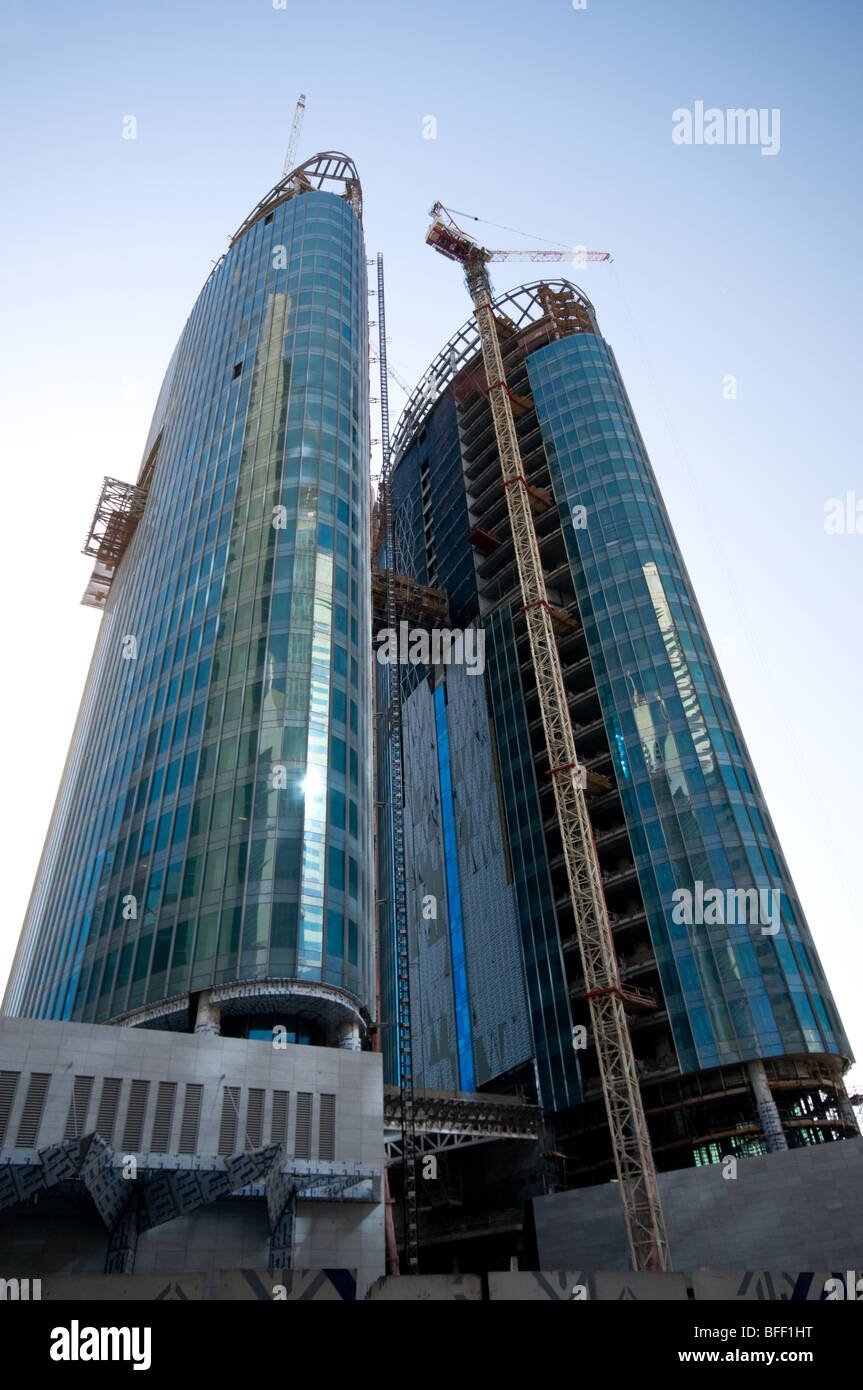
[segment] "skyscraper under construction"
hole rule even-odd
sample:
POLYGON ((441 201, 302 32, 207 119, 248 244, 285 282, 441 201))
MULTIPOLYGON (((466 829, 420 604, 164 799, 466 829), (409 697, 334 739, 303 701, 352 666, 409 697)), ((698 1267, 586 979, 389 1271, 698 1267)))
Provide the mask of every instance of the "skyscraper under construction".
POLYGON ((619 375, 588 299, 568 281, 534 282, 497 299, 490 314, 505 381, 488 380, 473 319, 449 340, 410 399, 393 439, 384 573, 369 509, 368 295, 359 179, 349 158, 330 151, 287 173, 242 223, 202 290, 169 365, 135 483, 106 479, 85 547, 95 564, 83 602, 104 612, 95 653, 0 1019, 0 1227, 22 1274, 175 1272, 202 1271, 208 1297, 223 1296, 235 1271, 312 1267, 365 1287, 384 1269, 385 1140, 395 1176, 416 1153, 414 1120, 442 1168, 423 1188, 419 1227, 407 1200, 403 1269, 431 1268, 478 1233, 472 1268, 507 1268, 513 1255, 530 1261, 525 1200, 553 1189, 606 1183, 616 1172, 562 839, 543 750, 543 723, 489 396, 506 389, 574 734, 654 1158, 662 1171, 857 1134, 841 1078, 850 1054, 619 375), (371 655, 383 613, 431 634, 430 655, 389 670, 371 655), (472 631, 444 659, 441 628, 472 631), (119 1173, 129 1153, 138 1165, 132 1184, 119 1173), (372 688, 378 699, 374 785, 372 688))
MULTIPOLYGON (((560 280, 527 284, 496 299, 494 320, 557 641, 621 979, 629 992, 630 1030, 657 1168, 677 1168, 858 1134, 841 1078, 851 1055, 619 372, 590 302, 573 284, 560 280)), ((463 1164, 458 1187, 513 1206, 529 1191, 607 1181, 614 1171, 540 714, 477 324, 472 318, 446 342, 408 402, 392 441, 395 569, 445 596, 449 628, 480 627, 484 636, 485 673, 456 664, 403 668, 404 790, 415 1084, 442 1089, 513 1091, 542 1103, 548 1128, 545 1158, 518 1172, 488 1155, 463 1164)), ((381 927, 385 1016, 392 1017, 396 966, 391 927, 381 927)), ((389 870, 387 826, 381 825, 382 879, 389 870)), ((394 1040, 389 1037, 389 1077, 398 1077, 394 1040)))

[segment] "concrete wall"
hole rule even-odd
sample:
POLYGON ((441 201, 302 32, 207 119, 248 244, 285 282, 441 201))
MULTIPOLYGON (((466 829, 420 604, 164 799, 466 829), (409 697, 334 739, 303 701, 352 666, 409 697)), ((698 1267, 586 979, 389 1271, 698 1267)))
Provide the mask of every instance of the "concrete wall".
MULTIPOLYGON (((205 1282, 200 1297, 251 1296, 242 1292, 242 1278, 235 1296, 218 1292, 224 1276, 250 1269, 267 1270, 269 1229, 264 1201, 243 1199, 215 1203, 140 1234, 133 1278, 161 1274, 182 1276, 193 1271, 205 1282)), ((42 1198, 35 1207, 19 1207, 0 1214, 0 1277, 41 1278, 46 1286, 71 1288, 73 1297, 87 1297, 88 1280, 103 1279, 108 1289, 128 1276, 104 1275, 107 1233, 93 1208, 60 1206, 55 1198, 42 1198), (66 1276, 58 1286, 57 1276, 66 1276)), ((378 1249, 376 1210, 360 1203, 299 1203, 294 1247, 294 1269, 354 1269, 358 1274, 359 1297, 384 1268, 382 1258, 376 1265, 370 1255, 378 1249), (351 1253, 361 1257, 361 1267, 349 1264, 351 1253)), ((266 1288, 283 1282, 289 1271, 273 1271, 266 1288)))
MULTIPOLYGON (((289 1092, 286 1169, 320 1172, 373 1174, 345 1200, 298 1200, 294 1234, 294 1268, 350 1268, 356 1270, 361 1294, 384 1271, 383 1140, 382 1060, 379 1054, 300 1046, 278 1050, 263 1042, 104 1026, 0 1018, 0 1072, 20 1073, 0 1150, 0 1165, 37 1164, 39 1149, 63 1142, 75 1077, 93 1077, 87 1113, 79 1117, 78 1134, 95 1131, 104 1078, 123 1081, 112 1135, 106 1137, 120 1160, 132 1080, 150 1081, 139 1146, 133 1149, 142 1168, 201 1165, 218 1155, 224 1087, 239 1088, 239 1118, 233 1153, 245 1148, 249 1090, 265 1091, 262 1144, 271 1143, 274 1091, 289 1092), (28 1148, 18 1147, 19 1128, 32 1073, 47 1073, 50 1079, 34 1143, 28 1148), (178 1083, 166 1153, 150 1152, 159 1082, 178 1083), (187 1085, 203 1086, 195 1154, 177 1154, 187 1085), (297 1092, 312 1093, 311 1151, 308 1159, 295 1158, 297 1092), (321 1158, 320 1094, 335 1095, 335 1153, 332 1160, 321 1158)), ((205 1273, 211 1286, 219 1270, 267 1266, 269 1232, 264 1201, 252 1196, 220 1200, 140 1233, 134 1273, 195 1271, 205 1273)), ((26 1204, 20 1203, 0 1213, 0 1276, 103 1274, 108 1234, 86 1195, 78 1202, 48 1190, 26 1204)))
POLYGON ((427 1275, 384 1277, 378 1280, 366 1294, 366 1298, 371 1301, 482 1301, 482 1282, 480 1276, 467 1274, 453 1275, 427 1275))
POLYGON ((31 1073, 49 1073, 51 1077, 34 1148, 62 1141, 76 1075, 94 1077, 87 1113, 80 1120, 79 1133, 91 1132, 95 1127, 103 1077, 122 1078, 121 1099, 113 1134, 102 1136, 117 1149, 121 1148, 132 1079, 150 1081, 140 1152, 148 1152, 160 1080, 178 1083, 168 1153, 177 1151, 186 1083, 204 1085, 196 1153, 217 1155, 224 1086, 234 1086, 240 1089, 236 1150, 243 1149, 249 1088, 265 1090, 263 1141, 269 1143, 274 1090, 290 1092, 287 1153, 293 1154, 297 1091, 313 1093, 311 1158, 318 1158, 319 1094, 336 1095, 336 1147, 339 1160, 381 1165, 383 1152, 381 1059, 378 1054, 293 1045, 279 1050, 264 1043, 213 1035, 191 1035, 159 1031, 28 1019, 0 1018, 0 1069, 21 1073, 0 1152, 15 1154, 17 1130, 31 1073))
MULTIPOLYGON (((863 1267, 863 1138, 785 1151, 738 1161, 735 1177, 723 1178, 723 1164, 659 1174, 658 1178, 674 1268, 685 1272, 705 1268, 715 1271, 776 1270, 798 1271, 839 1270, 863 1267)), ((544 1269, 626 1270, 629 1258, 618 1186, 611 1184, 533 1199, 540 1266, 544 1269)))

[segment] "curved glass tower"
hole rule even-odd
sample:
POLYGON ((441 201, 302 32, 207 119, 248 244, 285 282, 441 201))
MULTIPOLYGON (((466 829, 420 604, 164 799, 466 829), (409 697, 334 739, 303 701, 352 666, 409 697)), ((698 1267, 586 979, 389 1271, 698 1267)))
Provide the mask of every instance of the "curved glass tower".
POLYGON ((280 1021, 297 1041, 357 1040, 374 1007, 370 656, 368 348, 366 268, 357 171, 344 155, 325 154, 308 161, 276 186, 243 223, 195 303, 167 371, 135 488, 107 480, 87 549, 97 561, 85 602, 105 608, 90 672, 4 1006, 6 1012, 49 1018, 186 1028, 218 1006, 225 1030, 245 1035, 280 1021))
POLYGON ((685 1071, 780 1053, 848 1053, 849 1047, 818 959, 740 728, 610 348, 597 331, 572 335, 532 353, 527 364, 588 648, 678 1056, 685 1071))
MULTIPOLYGON (((668 1168, 858 1132, 841 1081, 850 1051, 616 364, 587 298, 566 281, 527 284, 496 300, 495 318, 558 642, 579 760, 588 770, 588 802, 622 979, 634 999, 631 1031, 657 1163, 668 1168)), ((397 566, 420 583, 447 591, 450 626, 481 626, 486 660, 484 683, 445 666, 429 670, 404 700, 405 744, 423 747, 424 762, 406 769, 408 881, 439 903, 433 932, 420 920, 412 937, 412 1006, 430 1041, 420 1043, 418 1085, 458 1086, 467 1051, 479 1082, 534 1094, 556 1118, 558 1144, 587 1182, 611 1175, 600 1086, 527 636, 476 325, 471 319, 446 343, 409 401, 394 436, 397 566), (449 843, 442 829, 450 788, 457 815, 449 843)), ((393 975, 382 930, 382 979, 393 975)))

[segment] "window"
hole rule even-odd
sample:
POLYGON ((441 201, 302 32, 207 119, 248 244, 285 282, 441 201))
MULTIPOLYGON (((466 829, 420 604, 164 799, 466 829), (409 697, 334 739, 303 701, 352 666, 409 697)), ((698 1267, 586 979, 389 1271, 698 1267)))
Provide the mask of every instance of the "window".
POLYGON ((289 1092, 281 1090, 274 1090, 273 1098, 270 1139, 272 1143, 287 1145, 288 1106, 289 1092))
POLYGON ((191 1154, 195 1152, 198 1136, 198 1130, 203 1086, 198 1084, 187 1084, 186 1087, 179 1145, 179 1153, 184 1154, 191 1154))
POLYGON ((332 1094, 322 1093, 320 1097, 319 1128, 319 1159, 324 1160, 333 1160, 335 1156, 335 1112, 336 1096, 332 1094))
POLYGON ((225 1156, 230 1155, 234 1152, 236 1137, 240 1088, 236 1086, 224 1086, 223 1091, 223 1101, 218 1143, 218 1154, 225 1156))
POLYGON ((297 1094, 294 1154, 295 1158, 311 1158, 311 1127, 312 1093, 301 1093, 297 1094))
POLYGON ((128 1152, 139 1152, 141 1148, 145 1115, 150 1086, 150 1082, 145 1080, 134 1080, 132 1084, 126 1119, 123 1134, 123 1148, 128 1152))
MULTIPOLYGON (((247 1107, 245 1146, 246 1150, 253 1150, 262 1146, 263 1139, 264 1103, 265 1093, 263 1089, 253 1088, 249 1091, 247 1107)), ((269 1036, 272 1040, 272 1032, 269 1036)))
POLYGON ((94 1079, 92 1076, 75 1076, 73 1086, 73 1091, 64 1133, 64 1139, 74 1139, 85 1133, 87 1111, 94 1079))
POLYGON ((107 1144, 111 1145, 116 1121, 122 1084, 122 1079, 107 1077, 103 1081, 99 1107, 96 1122, 96 1130, 107 1144))
POLYGON ((171 1128, 177 1087, 175 1082, 159 1081, 156 1105, 151 1134, 150 1149, 153 1153, 168 1153, 171 1134, 171 1128))

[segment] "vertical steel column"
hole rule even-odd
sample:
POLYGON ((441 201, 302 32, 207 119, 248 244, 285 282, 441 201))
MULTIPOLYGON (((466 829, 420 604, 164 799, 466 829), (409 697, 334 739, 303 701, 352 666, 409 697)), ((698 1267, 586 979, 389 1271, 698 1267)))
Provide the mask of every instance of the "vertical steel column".
POLYGON ((292 1269, 294 1245, 297 1187, 293 1186, 289 1199, 271 1231, 269 1249, 269 1269, 292 1269))
POLYGON ((139 1193, 134 1190, 129 1204, 110 1228, 105 1267, 105 1274, 130 1274, 134 1272, 139 1230, 138 1220, 139 1202, 139 1193))
POLYGON ((788 1146, 775 1100, 772 1094, 763 1061, 759 1059, 746 1063, 746 1069, 755 1100, 768 1152, 786 1150, 788 1146))
MULTIPOLYGON (((388 724, 393 865, 393 912, 396 948, 397 1001, 397 1036, 403 1163, 404 1253, 405 1273, 418 1273, 418 1221, 415 1124, 414 1111, 407 905, 403 814, 404 804, 401 689, 401 671, 397 660, 388 663, 388 724)), ((383 257, 377 253, 377 278, 382 466, 379 485, 383 508, 385 557, 387 626, 394 633, 398 628, 395 580, 394 493, 390 462, 390 448, 383 257)))

